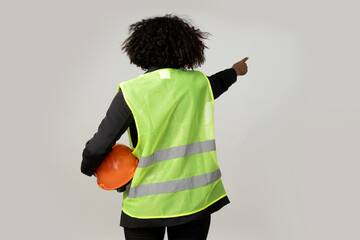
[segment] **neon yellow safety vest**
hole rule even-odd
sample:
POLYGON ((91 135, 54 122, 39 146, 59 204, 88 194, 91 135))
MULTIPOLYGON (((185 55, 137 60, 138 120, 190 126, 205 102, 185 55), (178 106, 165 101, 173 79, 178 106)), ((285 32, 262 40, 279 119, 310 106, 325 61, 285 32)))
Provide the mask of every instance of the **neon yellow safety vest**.
MULTIPOLYGON (((134 176, 123 196, 122 210, 129 216, 142 219, 153 218, 165 218, 183 216, 201 211, 226 195, 221 179, 221 175, 216 156, 214 129, 214 100, 209 80, 201 71, 188 71, 172 68, 164 68, 143 74, 134 79, 119 84, 118 90, 122 90, 125 100, 133 114, 138 134, 138 142, 133 151, 134 155, 140 160, 134 176)), ((134 147, 132 143, 129 129, 128 128, 130 146, 134 147)))

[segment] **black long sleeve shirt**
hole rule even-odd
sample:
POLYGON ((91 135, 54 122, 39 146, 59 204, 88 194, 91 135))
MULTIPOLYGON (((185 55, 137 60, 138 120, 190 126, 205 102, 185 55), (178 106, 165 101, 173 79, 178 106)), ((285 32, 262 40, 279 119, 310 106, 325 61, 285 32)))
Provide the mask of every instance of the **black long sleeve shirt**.
MULTIPOLYGON (((129 128, 134 147, 137 143, 137 132, 135 122, 132 113, 125 100, 122 91, 118 91, 111 103, 105 117, 99 125, 98 130, 90 140, 86 142, 85 148, 82 154, 83 159, 81 165, 81 172, 88 176, 92 176, 103 160, 111 151, 112 147, 125 131, 129 128)), ((204 210, 197 213, 182 217, 159 219, 139 219, 131 217, 122 212, 120 225, 127 228, 148 227, 169 226, 183 224, 190 221, 198 219, 218 210, 229 203, 229 199, 224 197, 204 210)), ((208 77, 215 100, 228 89, 237 80, 237 76, 236 72, 233 68, 229 68, 208 77)), ((160 69, 156 67, 151 67, 146 73, 160 69)))

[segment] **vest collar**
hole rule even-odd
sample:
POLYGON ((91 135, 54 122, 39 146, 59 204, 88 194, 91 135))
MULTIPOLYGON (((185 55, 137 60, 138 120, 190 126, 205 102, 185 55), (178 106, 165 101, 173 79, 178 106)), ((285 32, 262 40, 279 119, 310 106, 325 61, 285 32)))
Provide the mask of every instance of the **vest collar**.
POLYGON ((147 73, 158 70, 158 69, 162 69, 160 67, 152 66, 144 73, 147 73))

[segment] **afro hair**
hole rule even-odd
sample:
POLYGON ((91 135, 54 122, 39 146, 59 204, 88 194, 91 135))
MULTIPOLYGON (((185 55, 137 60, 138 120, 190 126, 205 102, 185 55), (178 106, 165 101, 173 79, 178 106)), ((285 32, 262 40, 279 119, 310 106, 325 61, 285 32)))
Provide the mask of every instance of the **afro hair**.
POLYGON ((128 55, 131 64, 134 64, 144 70, 154 66, 160 68, 179 68, 184 70, 193 69, 200 66, 205 62, 204 49, 208 47, 203 43, 203 39, 206 39, 211 33, 203 32, 191 25, 189 21, 172 14, 167 14, 162 17, 156 17, 144 19, 129 26, 129 32, 130 36, 123 42, 121 49, 128 55))

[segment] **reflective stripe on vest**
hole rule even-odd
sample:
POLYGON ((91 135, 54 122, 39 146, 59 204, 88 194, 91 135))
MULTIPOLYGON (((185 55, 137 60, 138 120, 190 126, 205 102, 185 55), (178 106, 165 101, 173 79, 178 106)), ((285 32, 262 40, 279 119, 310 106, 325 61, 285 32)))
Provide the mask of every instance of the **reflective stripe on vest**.
POLYGON ((213 151, 215 151, 215 140, 208 140, 206 141, 198 142, 186 145, 179 146, 161 150, 159 150, 155 152, 151 155, 146 157, 141 157, 139 163, 138 167, 141 168, 147 167, 157 162, 159 162, 173 159, 187 156, 195 154, 203 153, 213 151))
POLYGON ((146 184, 137 186, 137 187, 127 189, 128 197, 131 198, 143 197, 144 196, 176 192, 191 189, 207 185, 214 182, 219 179, 220 179, 221 175, 220 168, 218 170, 208 173, 183 179, 164 182, 146 184))

